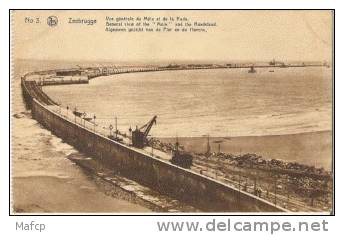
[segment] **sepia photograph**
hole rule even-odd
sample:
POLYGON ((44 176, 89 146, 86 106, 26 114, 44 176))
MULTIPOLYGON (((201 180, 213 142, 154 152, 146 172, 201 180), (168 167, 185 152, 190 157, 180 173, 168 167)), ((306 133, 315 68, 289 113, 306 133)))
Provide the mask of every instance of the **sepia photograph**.
POLYGON ((10 211, 12 215, 40 214, 136 214, 145 215, 165 213, 172 214, 232 213, 240 215, 251 214, 271 214, 334 215, 334 10, 12 10, 10 14, 11 26, 11 82, 10 211))

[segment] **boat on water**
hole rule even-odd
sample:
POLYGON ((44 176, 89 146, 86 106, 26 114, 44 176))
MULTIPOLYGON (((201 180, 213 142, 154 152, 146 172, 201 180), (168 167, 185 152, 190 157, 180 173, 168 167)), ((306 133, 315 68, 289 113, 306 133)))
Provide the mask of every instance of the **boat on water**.
POLYGON ((256 73, 256 69, 255 71, 254 66, 252 66, 251 65, 250 70, 248 70, 248 73, 256 73))

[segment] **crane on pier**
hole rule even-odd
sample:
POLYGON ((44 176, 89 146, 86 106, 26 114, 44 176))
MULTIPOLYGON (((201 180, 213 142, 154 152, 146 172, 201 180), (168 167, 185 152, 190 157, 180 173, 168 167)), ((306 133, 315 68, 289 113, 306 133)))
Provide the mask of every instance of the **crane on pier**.
MULTIPOLYGON (((136 127, 137 128, 133 131, 132 132, 132 142, 133 146, 139 148, 143 148, 147 143, 148 142, 147 137, 154 123, 155 125, 156 123, 157 116, 154 116, 150 121, 141 127, 140 128, 136 127)), ((128 130, 131 131, 131 128, 128 130)))

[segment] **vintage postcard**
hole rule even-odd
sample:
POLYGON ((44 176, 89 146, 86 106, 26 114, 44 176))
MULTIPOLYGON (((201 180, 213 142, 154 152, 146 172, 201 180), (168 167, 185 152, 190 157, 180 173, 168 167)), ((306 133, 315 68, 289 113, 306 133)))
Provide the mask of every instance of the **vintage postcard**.
POLYGON ((205 213, 334 214, 333 95, 333 56, 334 12, 330 10, 12 10, 11 15, 11 182, 11 214, 31 213, 40 214, 63 213, 205 213))

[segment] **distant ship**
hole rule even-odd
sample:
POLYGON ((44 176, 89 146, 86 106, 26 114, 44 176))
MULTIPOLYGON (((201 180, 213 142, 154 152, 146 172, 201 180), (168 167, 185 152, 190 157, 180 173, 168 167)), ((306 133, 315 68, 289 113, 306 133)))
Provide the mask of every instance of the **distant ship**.
POLYGON ((251 66, 249 71, 247 72, 250 73, 256 73, 256 69, 255 71, 254 66, 251 66))
POLYGON ((280 68, 288 68, 288 66, 284 63, 283 62, 280 66, 280 68))

